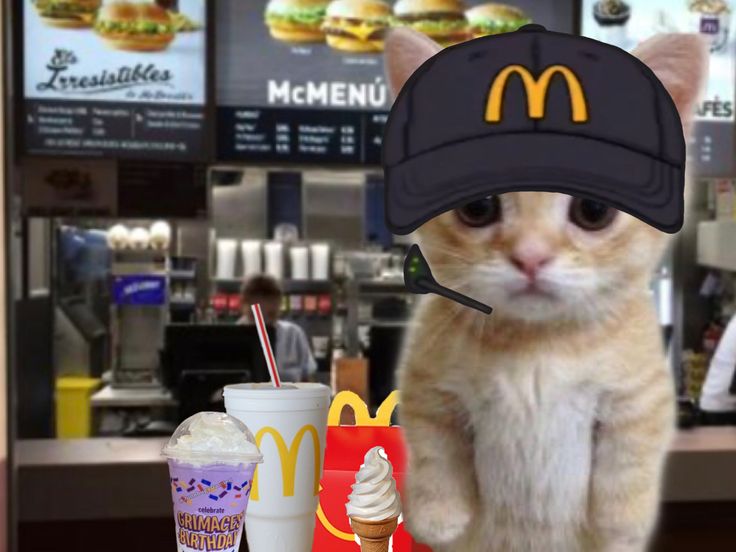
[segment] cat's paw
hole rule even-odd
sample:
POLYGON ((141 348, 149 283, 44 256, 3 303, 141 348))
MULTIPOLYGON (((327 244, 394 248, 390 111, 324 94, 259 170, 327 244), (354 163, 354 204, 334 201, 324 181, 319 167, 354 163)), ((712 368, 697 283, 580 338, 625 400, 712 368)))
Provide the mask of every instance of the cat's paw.
POLYGON ((639 542, 635 543, 629 542, 615 542, 611 543, 606 543, 597 549, 597 552, 643 552, 646 548, 646 542, 639 542))
POLYGON ((419 541, 432 545, 443 545, 451 543, 461 537, 466 530, 472 518, 472 510, 462 499, 447 499, 416 503, 406 513, 406 524, 411 534, 419 541))
POLYGON ((647 538, 635 537, 619 537, 615 538, 602 538, 596 548, 596 552, 643 552, 646 548, 647 538))

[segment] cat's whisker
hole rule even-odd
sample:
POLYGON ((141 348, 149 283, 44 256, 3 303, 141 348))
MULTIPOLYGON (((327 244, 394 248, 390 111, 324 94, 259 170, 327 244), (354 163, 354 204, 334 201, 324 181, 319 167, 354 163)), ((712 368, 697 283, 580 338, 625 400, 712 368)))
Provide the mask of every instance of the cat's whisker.
POLYGON ((478 259, 474 259, 462 254, 456 249, 452 249, 441 245, 435 244, 429 245, 423 244, 422 249, 431 255, 433 252, 442 255, 448 256, 461 261, 471 264, 478 262, 478 259))
POLYGON ((459 316, 462 312, 462 308, 454 308, 448 308, 449 314, 442 318, 437 324, 433 324, 433 329, 425 341, 428 344, 433 344, 437 338, 445 332, 459 316))
POLYGON ((476 364, 480 363, 482 351, 483 338, 485 334, 485 328, 488 318, 484 313, 477 312, 477 315, 474 317, 473 322, 476 327, 476 335, 477 347, 476 364))
POLYGON ((457 259, 445 259, 440 262, 430 262, 430 267, 432 271, 439 270, 460 270, 464 272, 475 269, 475 265, 472 263, 457 259))
POLYGON ((441 283, 445 286, 454 289, 462 291, 462 290, 466 290, 470 287, 471 279, 466 275, 462 275, 461 277, 455 278, 447 278, 441 283))

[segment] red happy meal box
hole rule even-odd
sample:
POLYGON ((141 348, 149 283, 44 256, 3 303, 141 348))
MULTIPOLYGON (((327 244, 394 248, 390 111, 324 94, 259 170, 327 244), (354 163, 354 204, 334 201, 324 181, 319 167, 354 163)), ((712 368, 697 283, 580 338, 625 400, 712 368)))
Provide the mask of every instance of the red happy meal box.
MULTIPOLYGON (((354 392, 344 391, 336 395, 330 408, 327 433, 324 472, 322 480, 313 548, 314 552, 360 552, 360 547, 356 542, 346 512, 345 505, 357 472, 362 464, 365 453, 374 446, 382 446, 394 468, 394 474, 400 493, 403 489, 406 456, 403 435, 400 427, 390 425, 391 416, 398 402, 398 392, 394 391, 378 409, 375 417, 371 417, 365 403, 354 392), (347 406, 351 407, 355 415, 355 426, 340 426, 341 411, 347 406)), ((401 522, 393 537, 393 552, 432 552, 428 547, 414 543, 401 522)))

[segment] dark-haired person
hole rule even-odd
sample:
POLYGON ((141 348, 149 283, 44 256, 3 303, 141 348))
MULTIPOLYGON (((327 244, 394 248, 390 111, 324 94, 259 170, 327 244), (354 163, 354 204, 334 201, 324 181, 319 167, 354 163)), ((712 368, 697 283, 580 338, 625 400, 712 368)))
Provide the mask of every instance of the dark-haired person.
POLYGON ((282 380, 295 382, 308 380, 317 368, 316 362, 311 352, 308 339, 302 328, 293 322, 279 319, 283 295, 283 291, 277 280, 267 275, 255 275, 246 280, 242 288, 242 294, 243 315, 237 323, 242 324, 254 324, 251 306, 255 304, 260 304, 266 324, 274 326, 276 331, 275 356, 280 375, 282 380))

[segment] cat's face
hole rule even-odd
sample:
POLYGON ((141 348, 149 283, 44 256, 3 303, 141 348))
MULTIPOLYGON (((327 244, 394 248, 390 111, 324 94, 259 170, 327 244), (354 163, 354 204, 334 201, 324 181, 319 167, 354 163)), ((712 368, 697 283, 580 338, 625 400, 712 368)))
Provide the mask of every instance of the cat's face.
POLYGON ((494 307, 497 314, 526 321, 588 320, 610 315, 627 294, 645 284, 661 256, 667 241, 667 236, 629 215, 596 202, 555 193, 535 192, 518 192, 489 197, 444 214, 425 224, 419 231, 420 242, 438 280, 494 307))
MULTIPOLYGON (((496 314, 529 321, 590 320, 612 315, 627 293, 644 289, 667 243, 667 236, 627 214, 594 202, 559 194, 536 192, 517 192, 489 198, 443 214, 424 224, 419 231, 421 246, 439 282, 493 306, 496 314)), ((679 112, 685 134, 689 132, 697 99, 707 74, 708 52, 700 36, 692 34, 666 34, 656 36, 640 44, 633 53, 653 70, 670 94, 679 112)), ((386 66, 388 83, 395 98, 409 76, 441 48, 425 36, 407 29, 390 31, 386 41, 386 66)))

